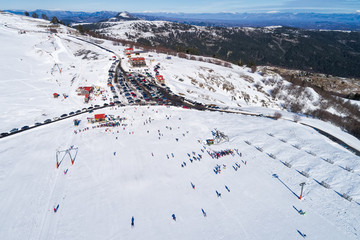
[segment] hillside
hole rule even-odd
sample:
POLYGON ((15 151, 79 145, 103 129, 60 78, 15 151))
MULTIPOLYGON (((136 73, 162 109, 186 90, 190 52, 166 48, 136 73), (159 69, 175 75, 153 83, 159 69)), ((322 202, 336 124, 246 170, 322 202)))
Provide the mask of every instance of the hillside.
MULTIPOLYGON (((295 85, 283 79, 274 72, 252 72, 250 68, 231 65, 223 66, 204 61, 191 60, 154 52, 145 52, 147 68, 132 68, 126 59, 125 47, 116 42, 80 35, 76 30, 60 25, 52 25, 47 21, 0 12, 0 42, 5 50, 1 56, 0 97, 0 131, 8 133, 10 129, 27 125, 32 127, 0 137, 0 239, 215 239, 358 239, 360 235, 360 165, 358 156, 344 147, 349 146, 360 151, 360 141, 340 128, 323 121, 288 111, 284 108, 287 99, 272 96, 274 89, 305 104, 308 109, 320 109, 315 103, 323 98, 310 87, 306 87, 306 93, 298 96, 290 91, 295 85), (80 86, 92 86, 96 88, 87 104, 77 90, 80 86), (181 96, 185 99, 181 102, 159 100, 160 92, 167 91, 170 97, 181 96), (164 76, 166 86, 159 86, 152 81, 157 72, 164 76), (218 130, 228 137, 218 142, 214 134, 218 130), (148 86, 150 101, 140 96, 148 86), (303 194, 300 201, 300 183, 305 183, 303 194), (273 116, 275 111, 283 115, 277 121, 273 116), (54 91, 61 94, 57 99, 53 97, 54 91), (202 112, 191 106, 201 105, 202 112), (80 111, 75 115, 68 112, 76 110, 80 111), (345 145, 336 143, 339 138, 345 145), (325 137, 320 130, 331 136, 325 137), (70 114, 61 118, 62 113, 70 114)), ((333 109, 328 109, 340 117, 346 114, 333 109)))
POLYGON ((2 114, 0 118, 0 132, 7 131, 15 127, 20 127, 53 118, 85 107, 83 97, 77 96, 76 89, 81 86, 93 85, 104 88, 104 95, 108 101, 103 101, 101 97, 93 101, 95 105, 109 102, 110 96, 107 92, 106 78, 107 72, 112 63, 109 59, 111 54, 89 44, 84 43, 71 37, 67 34, 75 30, 61 26, 51 26, 48 21, 26 17, 22 17, 1 12, 0 17, 1 21, 0 28, 2 35, 0 39, 2 46, 6 46, 2 53, 0 68, 1 73, 0 80, 0 98, 2 114), (56 30, 58 34, 53 34, 48 31, 48 25, 56 30), (52 93, 57 93, 61 96, 55 100, 52 93))
POLYGON ((248 28, 234 27, 205 27, 162 21, 147 21, 143 20, 121 21, 116 22, 112 21, 83 25, 87 29, 96 31, 107 36, 138 42, 146 45, 167 47, 176 51, 199 55, 213 56, 236 63, 280 66, 285 67, 318 72, 345 77, 359 77, 360 36, 359 32, 307 30, 285 27, 248 28))

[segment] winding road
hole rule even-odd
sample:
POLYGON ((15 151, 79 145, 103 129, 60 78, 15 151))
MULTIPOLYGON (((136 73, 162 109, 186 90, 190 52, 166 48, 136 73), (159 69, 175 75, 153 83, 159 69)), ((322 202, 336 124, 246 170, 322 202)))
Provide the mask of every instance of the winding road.
MULTIPOLYGON (((192 104, 184 98, 172 93, 168 92, 166 89, 156 85, 158 89, 166 98, 170 100, 170 105, 175 106, 185 106, 189 108, 200 110, 204 111, 204 110, 220 112, 239 114, 259 117, 274 118, 271 116, 265 116, 262 114, 255 113, 243 111, 232 111, 225 109, 215 109, 205 105, 199 104, 192 104)), ((334 142, 340 145, 348 150, 354 154, 360 157, 360 150, 353 147, 349 145, 343 140, 336 137, 331 134, 312 125, 307 123, 299 122, 301 124, 305 126, 310 127, 314 129, 319 133, 325 136, 334 142)), ((112 107, 114 104, 110 105, 104 105, 99 107, 93 108, 89 108, 85 110, 78 113, 57 119, 47 123, 43 123, 37 126, 32 126, 27 129, 17 131, 0 137, 1 138, 9 137, 9 136, 21 133, 21 132, 36 128, 45 125, 50 124, 70 118, 73 118, 79 115, 87 113, 90 111, 104 108, 108 107, 112 107)), ((120 55, 111 50, 93 42, 74 36, 69 36, 75 39, 91 44, 103 50, 111 53, 116 56, 120 60, 115 68, 116 74, 119 67, 124 76, 127 77, 127 73, 121 66, 121 59, 120 55)), ((146 105, 159 105, 157 104, 147 103, 146 105)), ((126 106, 123 104, 116 104, 119 106, 126 106)), ((133 105, 139 105, 137 104, 130 104, 133 105)))

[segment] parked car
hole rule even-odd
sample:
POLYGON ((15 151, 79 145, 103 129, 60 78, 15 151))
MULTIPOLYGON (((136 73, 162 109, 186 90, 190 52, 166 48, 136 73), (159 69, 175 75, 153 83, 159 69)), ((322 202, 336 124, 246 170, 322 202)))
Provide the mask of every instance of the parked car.
POLYGON ((103 106, 108 106, 110 104, 104 103, 103 106))
POLYGON ((1 138, 2 137, 9 135, 9 133, 5 132, 4 132, 0 134, 1 138))
POLYGON ((74 112, 70 112, 69 115, 74 115, 75 113, 74 112))
POLYGON ((22 130, 26 130, 29 129, 29 126, 24 126, 20 129, 22 130))
POLYGON ((10 130, 10 133, 14 133, 18 131, 18 128, 12 128, 14 129, 10 130))
POLYGON ((77 114, 82 112, 80 111, 82 110, 78 110, 74 113, 78 113, 77 114))
POLYGON ((37 122, 33 125, 38 126, 42 125, 42 123, 37 122))
POLYGON ((94 105, 95 109, 96 108, 100 107, 100 105, 94 105))
POLYGON ((69 116, 67 114, 63 114, 59 117, 63 118, 69 116))
POLYGON ((45 123, 49 123, 53 120, 50 119, 47 119, 43 122, 45 123))

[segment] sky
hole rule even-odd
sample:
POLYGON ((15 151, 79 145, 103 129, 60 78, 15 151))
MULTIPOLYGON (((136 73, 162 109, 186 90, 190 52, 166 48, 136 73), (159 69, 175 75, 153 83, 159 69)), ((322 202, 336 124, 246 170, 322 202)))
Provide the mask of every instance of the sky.
POLYGON ((135 1, 131 0, 63 0, 59 1, 37 0, 18 0, 14 1, 0 0, 0 8, 6 10, 27 10, 29 11, 38 9, 55 10, 85 11, 90 12, 106 10, 104 11, 151 12, 175 12, 198 13, 229 12, 308 12, 331 13, 360 13, 360 0, 225 0, 221 1, 209 0, 178 0, 174 1, 168 0, 139 0, 135 1))

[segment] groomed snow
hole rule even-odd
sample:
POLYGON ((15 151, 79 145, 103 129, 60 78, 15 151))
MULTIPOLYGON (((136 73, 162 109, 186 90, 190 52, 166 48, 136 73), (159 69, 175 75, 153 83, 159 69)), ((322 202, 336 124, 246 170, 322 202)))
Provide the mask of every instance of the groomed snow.
POLYGON ((1 197, 0 239, 303 239, 298 231, 312 239, 359 239, 360 194, 359 158, 348 152, 333 145, 312 129, 284 120, 277 121, 256 117, 160 107, 124 107, 95 112, 125 117, 124 126, 113 128, 93 128, 85 120, 93 114, 82 114, 80 127, 74 127, 71 119, 48 125, 6 138, 1 139, 0 186, 1 197), (216 127, 229 136, 231 141, 205 148, 198 142, 211 137, 211 132, 216 127), (74 165, 70 164, 70 159, 67 155, 56 170, 56 150, 65 150, 71 146, 79 148, 74 165), (213 160, 205 150, 236 149, 242 153, 242 158, 237 153, 213 160), (303 201, 298 199, 300 182, 306 182, 303 201), (202 160, 190 162, 187 154, 194 155, 202 154, 202 160), (351 203, 338 195, 346 192, 354 199, 351 203), (213 170, 218 163, 221 167, 221 174, 215 174, 213 170), (330 184, 331 190, 320 186, 316 181, 330 184), (297 171, 308 171, 311 178, 306 178, 297 171), (356 172, 350 173, 341 167, 351 166, 356 172), (321 158, 330 158, 335 164, 328 164, 321 158), (129 226, 133 215, 135 219, 135 228, 129 226), (292 163, 292 168, 288 168, 280 161, 292 163), (300 215, 295 209, 307 211, 305 215, 300 215), (241 166, 236 172, 233 167, 236 162, 241 166), (53 209, 58 203, 60 208, 54 213, 53 209), (276 159, 270 158, 267 153, 276 155, 276 159), (177 218, 176 222, 171 219, 173 212, 177 218), (203 218, 201 208, 208 214, 203 218), (291 145, 299 145, 301 149, 296 149, 291 145), (217 197, 216 191, 222 193, 221 197, 217 197), (255 147, 261 147, 263 152, 258 151, 255 147), (253 145, 245 144, 245 139, 253 145), (312 151, 316 156, 306 153, 312 151))

